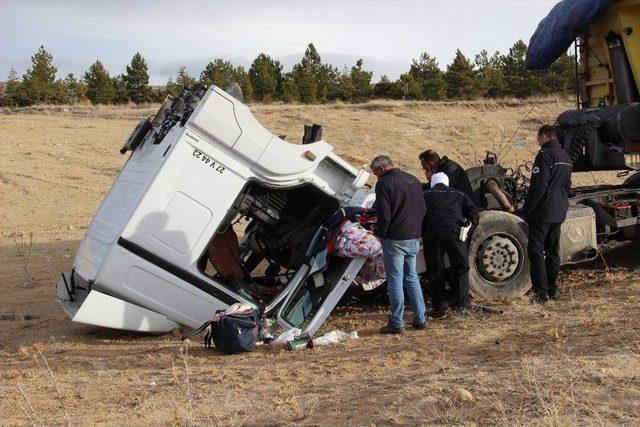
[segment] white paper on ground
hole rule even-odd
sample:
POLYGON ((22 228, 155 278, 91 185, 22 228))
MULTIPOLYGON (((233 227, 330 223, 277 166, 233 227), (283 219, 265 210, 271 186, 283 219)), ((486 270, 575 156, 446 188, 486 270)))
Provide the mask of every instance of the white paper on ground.
POLYGON ((338 330, 334 330, 327 333, 320 337, 313 339, 313 346, 321 346, 339 342, 347 340, 358 339, 358 335, 357 331, 355 331, 348 333, 338 330))
POLYGON ((283 332, 269 344, 274 345, 284 345, 288 342, 294 339, 298 336, 302 334, 302 330, 298 328, 292 328, 283 332))

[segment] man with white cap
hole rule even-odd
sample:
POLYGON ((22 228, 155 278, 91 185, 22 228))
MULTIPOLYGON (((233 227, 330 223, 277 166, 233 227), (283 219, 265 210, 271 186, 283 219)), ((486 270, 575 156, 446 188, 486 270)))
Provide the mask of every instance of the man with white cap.
POLYGON ((449 179, 445 173, 439 172, 432 176, 430 182, 431 187, 424 192, 426 212, 423 222, 422 232, 424 253, 430 290, 432 299, 433 317, 442 317, 445 313, 446 307, 444 297, 444 259, 445 253, 449 258, 451 274, 453 279, 452 288, 453 292, 452 307, 464 315, 468 312, 469 304, 469 282, 468 247, 465 232, 472 226, 477 226, 479 218, 478 211, 475 205, 468 196, 458 190, 449 187, 449 179))

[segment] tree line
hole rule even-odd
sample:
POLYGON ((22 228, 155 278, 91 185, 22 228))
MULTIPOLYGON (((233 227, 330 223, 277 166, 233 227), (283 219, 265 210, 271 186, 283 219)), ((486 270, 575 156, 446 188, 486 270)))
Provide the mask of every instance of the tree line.
POLYGON ((372 84, 372 71, 367 71, 361 58, 350 68, 339 69, 332 65, 324 63, 313 44, 309 43, 301 61, 288 72, 284 72, 280 62, 263 52, 256 57, 248 70, 223 59, 216 59, 206 65, 197 79, 190 75, 185 66, 179 66, 175 76, 170 76, 165 86, 150 87, 147 62, 140 53, 135 53, 124 74, 112 76, 98 59, 80 77, 70 73, 63 79, 58 79, 52 56, 42 45, 31 58, 31 66, 21 78, 13 68, 10 72, 0 98, 0 106, 26 106, 36 104, 70 104, 88 102, 95 104, 115 104, 160 102, 168 95, 175 95, 184 88, 192 88, 199 84, 214 85, 224 88, 233 80, 240 85, 246 102, 296 102, 311 104, 339 101, 348 102, 364 102, 373 98, 416 100, 466 100, 508 97, 525 98, 531 96, 573 92, 575 88, 574 57, 566 53, 547 70, 525 70, 526 44, 520 39, 504 54, 497 52, 491 55, 485 49, 471 60, 458 49, 453 60, 443 72, 435 58, 425 52, 413 59, 409 69, 394 81, 383 75, 378 83, 372 84))

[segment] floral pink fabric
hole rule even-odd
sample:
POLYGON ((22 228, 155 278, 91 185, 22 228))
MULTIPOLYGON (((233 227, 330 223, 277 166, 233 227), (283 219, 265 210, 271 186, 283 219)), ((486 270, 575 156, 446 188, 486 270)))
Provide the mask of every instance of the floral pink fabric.
POLYGON ((357 223, 347 221, 341 226, 340 233, 336 240, 336 248, 339 256, 352 258, 357 257, 363 257, 368 258, 365 264, 359 273, 359 277, 365 290, 371 290, 378 286, 384 282, 385 274, 382 252, 382 246, 380 241, 371 231, 367 230, 357 223))
POLYGON ((337 250, 339 255, 345 257, 359 257, 374 258, 382 253, 382 247, 380 242, 372 232, 363 228, 359 223, 347 222, 341 227, 341 231, 337 239, 337 250))

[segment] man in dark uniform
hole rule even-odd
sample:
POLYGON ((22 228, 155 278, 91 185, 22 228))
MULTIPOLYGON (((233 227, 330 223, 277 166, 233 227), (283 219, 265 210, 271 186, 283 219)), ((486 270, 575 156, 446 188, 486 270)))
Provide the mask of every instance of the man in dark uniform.
POLYGON ((545 125, 539 129, 537 138, 541 149, 536 156, 533 166, 529 191, 522 210, 522 214, 529 226, 528 254, 530 262, 530 270, 534 302, 544 302, 557 297, 556 283, 560 265, 559 243, 561 224, 565 220, 568 208, 568 195, 571 185, 572 164, 570 158, 560 145, 557 138, 554 126, 545 125))
POLYGON ((441 317, 445 314, 444 295, 444 258, 445 254, 449 256, 451 275, 453 280, 452 287, 453 292, 452 301, 453 308, 465 315, 469 307, 469 281, 468 246, 466 241, 460 238, 461 227, 477 226, 479 218, 478 211, 475 205, 469 197, 460 191, 448 186, 448 177, 444 172, 434 174, 431 178, 431 188, 424 192, 424 197, 426 209, 422 230, 423 236, 423 247, 428 279, 432 298, 433 317, 441 317))
POLYGON ((419 156, 427 181, 430 181, 432 175, 438 172, 443 172, 448 176, 449 182, 449 187, 460 191, 469 197, 471 201, 475 201, 471 184, 465 171, 459 164, 445 156, 441 158, 434 150, 429 149, 422 152, 419 156))
POLYGON ((416 329, 423 329, 426 325, 426 308, 416 269, 416 257, 419 251, 419 241, 425 209, 421 183, 416 177, 396 168, 388 156, 377 156, 371 163, 370 168, 377 177, 375 192, 376 198, 374 207, 377 215, 375 234, 381 239, 389 299, 391 310, 388 324, 380 329, 379 333, 388 334, 402 333, 404 329, 404 288, 410 301, 414 315, 412 326, 416 329))

